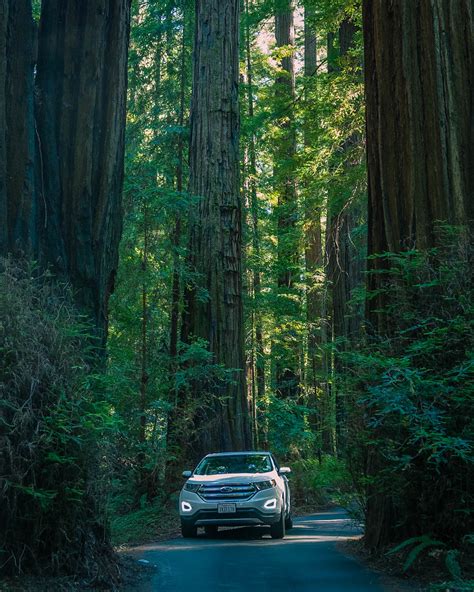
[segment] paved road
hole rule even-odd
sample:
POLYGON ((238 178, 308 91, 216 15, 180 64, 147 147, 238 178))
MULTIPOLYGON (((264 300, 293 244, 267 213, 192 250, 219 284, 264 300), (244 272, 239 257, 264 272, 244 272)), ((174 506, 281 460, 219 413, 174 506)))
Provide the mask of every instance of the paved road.
POLYGON ((381 592, 386 589, 382 585, 378 575, 361 566, 357 561, 342 554, 336 549, 336 543, 358 535, 361 531, 352 524, 343 510, 335 510, 295 519, 295 527, 288 532, 284 540, 271 540, 268 527, 260 527, 222 530, 214 539, 201 535, 196 539, 177 539, 153 544, 134 549, 134 555, 157 566, 156 574, 151 582, 143 586, 141 592, 342 592, 381 592))

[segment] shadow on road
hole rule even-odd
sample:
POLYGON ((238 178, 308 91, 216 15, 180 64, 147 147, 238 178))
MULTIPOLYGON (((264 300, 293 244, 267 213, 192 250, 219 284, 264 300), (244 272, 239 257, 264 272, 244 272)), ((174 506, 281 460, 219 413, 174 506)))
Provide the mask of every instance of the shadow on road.
MULTIPOLYGON (((355 525, 344 513, 335 513, 306 516, 295 520, 293 528, 287 531, 284 541, 302 542, 301 539, 310 540, 313 542, 334 540, 334 538, 352 538, 361 534, 361 529, 355 525)), ((259 540, 265 538, 271 538, 270 532, 270 528, 266 526, 254 526, 252 527, 224 528, 214 535, 199 534, 198 539, 210 541, 246 541, 259 540)), ((274 543, 284 542, 277 540, 273 540, 274 543)))
POLYGON ((208 550, 214 547, 218 548, 237 545, 242 546, 267 545, 275 546, 280 545, 289 545, 309 543, 328 543, 346 540, 361 536, 362 530, 347 515, 344 510, 319 513, 295 519, 293 528, 288 530, 284 539, 271 539, 270 527, 264 526, 221 528, 215 535, 207 535, 199 528, 199 535, 193 539, 186 539, 178 538, 164 542, 162 541, 135 549, 135 552, 159 550, 164 551, 187 551, 191 549, 195 551, 208 550))

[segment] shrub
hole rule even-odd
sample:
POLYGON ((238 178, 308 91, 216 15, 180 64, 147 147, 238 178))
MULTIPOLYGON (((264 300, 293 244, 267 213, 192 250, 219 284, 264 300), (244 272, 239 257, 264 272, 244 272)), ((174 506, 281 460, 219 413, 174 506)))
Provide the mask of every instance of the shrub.
POLYGON ((320 459, 309 459, 294 461, 292 465, 292 492, 297 504, 324 505, 332 502, 351 507, 353 506, 352 500, 353 490, 351 476, 344 461, 330 455, 325 455, 320 459))
POLYGON ((373 500, 376 496, 391 508, 393 529, 385 541, 394 542, 430 532, 435 538, 455 545, 459 537, 473 530, 474 478, 474 421, 472 412, 474 396, 474 323, 472 257, 472 246, 462 230, 441 226, 442 239, 439 247, 424 252, 416 250, 385 254, 387 279, 381 291, 387 307, 379 313, 386 316, 386 334, 369 337, 366 342, 344 353, 346 391, 355 402, 349 450, 360 463, 361 472, 367 471, 367 450, 372 461, 366 483, 373 500))
POLYGON ((112 428, 108 407, 98 399, 94 389, 93 363, 97 359, 90 328, 74 307, 69 287, 59 284, 49 273, 42 274, 31 264, 4 259, 0 263, 0 568, 4 574, 36 573, 65 573, 110 576, 114 568, 114 558, 107 541, 107 531, 101 512, 101 475, 100 442, 105 430, 112 428))

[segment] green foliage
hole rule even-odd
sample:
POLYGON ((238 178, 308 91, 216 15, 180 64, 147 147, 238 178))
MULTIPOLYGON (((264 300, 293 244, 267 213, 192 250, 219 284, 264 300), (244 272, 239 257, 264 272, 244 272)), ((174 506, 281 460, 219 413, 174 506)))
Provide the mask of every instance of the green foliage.
POLYGON ((444 543, 440 541, 432 539, 430 535, 424 535, 417 537, 413 537, 404 541, 388 552, 387 555, 392 555, 408 547, 413 546, 413 547, 409 552, 402 570, 406 571, 411 567, 421 553, 426 549, 430 547, 445 547, 444 543))
POLYGON ((0 562, 3 572, 20 574, 25 571, 84 573, 99 559, 106 575, 110 552, 104 540, 106 528, 101 499, 104 484, 104 469, 99 458, 103 440, 112 437, 115 427, 110 407, 103 399, 96 378, 98 359, 91 327, 74 307, 70 290, 47 273, 43 274, 32 264, 2 258, 0 265, 0 484, 2 495, 0 539, 0 562))
POLYGON ((111 517, 111 535, 113 544, 117 546, 122 545, 127 545, 156 540, 158 534, 161 536, 172 536, 176 533, 178 526, 178 519, 175 504, 170 503, 166 504, 161 500, 155 500, 152 504, 146 504, 140 508, 124 514, 114 513, 111 517))
POLYGON ((308 423, 307 418, 310 411, 307 407, 301 405, 291 399, 282 399, 274 395, 270 395, 268 399, 262 406, 261 412, 267 415, 266 423, 268 431, 268 437, 274 452, 278 455, 286 458, 290 457, 297 458, 301 455, 305 456, 311 453, 314 449, 315 436, 308 423))
POLYGON ((351 496, 352 490, 352 483, 351 476, 344 461, 330 455, 324 455, 320 459, 301 459, 292 462, 292 493, 296 502, 303 505, 320 506, 331 502, 341 503, 353 512, 354 509, 351 496))
POLYGON ((32 0, 32 11, 33 19, 37 22, 39 21, 41 13, 41 0, 32 0))
MULTIPOLYGON (((275 2, 256 0, 243 5, 242 40, 249 38, 250 56, 243 41, 241 71, 242 173, 245 237, 245 309, 247 364, 259 441, 296 465, 294 481, 301 498, 322 502, 335 497, 360 518, 375 494, 382 494, 402 518, 395 528, 394 541, 430 531, 435 539, 410 539, 409 565, 436 539, 453 548, 461 533, 472 532, 473 389, 473 327, 471 254, 458 229, 439 228, 439 248, 424 253, 415 249, 377 255, 386 263, 381 273, 386 282, 378 293, 367 293, 363 285, 352 287, 352 300, 342 311, 343 323, 354 316, 362 319, 365 302, 377 297, 384 301, 385 328, 378 332, 367 324, 364 335, 335 335, 329 257, 333 248, 335 276, 349 274, 353 266, 364 268, 367 229, 361 12, 358 0, 305 0, 305 13, 318 38, 317 71, 305 77, 302 63, 303 35, 296 39, 296 97, 277 92, 278 60, 293 53, 292 47, 275 49, 272 24, 275 2), (312 269, 305 259, 309 236, 318 214, 323 247, 318 264, 312 269), (297 396, 284 398, 278 388, 279 371, 298 368, 297 396), (356 25, 354 45, 340 57, 337 29, 348 18, 356 25), (279 200, 281 182, 289 171, 297 181, 297 196, 289 206, 279 200), (277 149, 289 128, 295 133, 297 153, 293 160, 277 149), (345 454, 345 462, 323 455, 322 461, 310 460, 322 450, 335 450, 345 454), (315 296, 322 318, 308 318, 308 295, 315 296), (339 259, 341 239, 349 242, 349 271, 339 259), (265 390, 257 394, 256 367, 264 368, 265 390), (367 459, 375 449, 381 461, 376 471, 368 467, 367 459), (292 285, 282 286, 278 279, 286 272, 292 273, 292 285), (292 220, 287 229, 280 228, 282 213, 292 220), (328 70, 327 41, 329 33, 333 41, 328 70), (248 83, 247 58, 251 57, 252 85, 248 83), (342 223, 347 214, 352 222, 348 231, 342 223), (262 338, 257 345, 257 326, 262 338)), ((197 436, 194 421, 234 372, 214 364, 205 343, 179 344, 177 356, 170 356, 171 299, 176 270, 179 276, 179 312, 184 311, 183 286, 199 283, 186 266, 187 216, 196 205, 186 193, 187 168, 184 154, 181 191, 177 187, 178 146, 188 140, 187 113, 179 114, 182 90, 187 107, 190 97, 192 16, 189 3, 153 2, 136 4, 132 29, 125 193, 125 221, 117 289, 112 301, 107 382, 103 385, 120 428, 114 453, 113 512, 121 513, 134 508, 145 524, 153 513, 147 501, 159 502, 166 462, 183 463, 181 445, 167 442, 170 421, 187 443, 197 436), (149 491, 142 485, 152 474, 154 481, 149 491), (182 223, 177 240, 174 232, 177 219, 182 223), (147 427, 141 438, 142 419, 147 427)), ((455 578, 457 557, 455 551, 446 553, 455 578)))
POLYGON ((462 574, 461 567, 459 563, 459 558, 460 552, 456 549, 451 549, 447 552, 445 560, 446 566, 451 576, 452 577, 457 580, 462 580, 462 574))
POLYGON ((170 327, 173 281, 178 273, 180 285, 179 306, 182 311, 182 285, 194 279, 185 267, 186 217, 189 209, 194 206, 185 190, 187 179, 188 108, 190 96, 191 53, 193 25, 192 3, 188 0, 177 2, 152 0, 133 4, 129 62, 129 93, 127 121, 124 192, 124 222, 120 253, 120 263, 115 292, 111 298, 106 389, 116 417, 120 420, 120 428, 113 452, 113 478, 112 504, 117 512, 139 506, 144 495, 149 500, 159 497, 167 455, 174 455, 167 448, 167 418, 175 406, 177 391, 187 379, 186 374, 176 374, 180 361, 170 356, 170 327))
MULTIPOLYGON (((471 262, 472 248, 464 229, 440 228, 440 246, 427 252, 414 250, 395 254, 384 253, 386 282, 380 294, 386 295, 387 305, 382 312, 387 324, 387 336, 375 336, 344 355, 350 373, 344 377, 348 395, 354 403, 354 421, 365 413, 366 437, 354 434, 351 441, 357 446, 355 438, 365 447, 376 449, 384 461, 371 481, 371 491, 387 495, 413 533, 431 531, 440 540, 455 543, 463 533, 472 531, 473 492, 469 484, 473 477, 474 425, 472 411, 474 396, 473 330, 474 324, 471 262)), ((405 524, 399 524, 402 533, 405 524)))
MULTIPOLYGON (((344 18, 352 18, 356 24, 360 22, 360 3, 351 1, 325 2, 310 0, 304 3, 305 15, 318 37, 317 72, 305 77, 301 57, 303 50, 303 36, 300 30, 296 42, 296 96, 294 100, 276 89, 275 80, 281 73, 276 60, 290 53, 290 47, 280 48, 275 52, 272 26, 275 3, 250 1, 248 14, 244 13, 243 34, 250 36, 252 79, 251 89, 245 79, 241 87, 243 178, 244 198, 248 205, 246 223, 246 272, 248 291, 246 302, 247 352, 266 369, 267 399, 279 391, 278 379, 279 369, 298 369, 299 405, 290 405, 287 411, 296 417, 285 422, 295 441, 302 442, 304 455, 308 449, 305 429, 315 432, 314 416, 319 413, 320 419, 335 440, 334 395, 327 386, 333 382, 332 370, 323 369, 323 348, 318 346, 317 360, 311 360, 308 354, 308 334, 315 335, 319 345, 326 338, 331 319, 308 319, 307 302, 309 293, 320 302, 319 309, 330 306, 322 252, 318 268, 308 270, 304 255, 316 214, 321 217, 323 246, 325 237, 324 222, 328 212, 355 211, 356 228, 350 237, 362 260, 365 248, 365 219, 366 183, 364 145, 364 95, 362 81, 362 35, 357 31, 354 47, 346 58, 337 61, 337 71, 328 73, 325 53, 327 33, 336 31, 344 18), (278 199, 280 182, 288 173, 297 180, 297 194, 294 202, 284 206, 278 199), (288 133, 288 126, 294 129, 298 148, 295 159, 289 159, 278 146, 288 133), (263 328, 264 354, 256 352, 256 320, 263 328), (247 152, 253 140, 256 153, 256 172, 250 170, 247 152), (277 279, 286 273, 292 274, 292 286, 281 286, 277 279), (296 223, 282 230, 279 220, 283 214, 296 223), (260 291, 254 294, 252 282, 257 273, 260 283, 260 291), (253 117, 248 116, 249 95, 253 103, 253 117), (256 186, 256 200, 252 200, 251 182, 256 186)), ((279 432, 269 430, 269 446, 286 453, 299 447, 286 442, 279 432)), ((268 400, 258 402, 262 427, 273 422, 268 400)), ((317 449, 323 444, 319 430, 313 440, 317 449)), ((242 55, 241 71, 246 73, 248 55, 242 55)))
MULTIPOLYGON (((388 556, 397 554, 401 551, 411 548, 406 557, 403 567, 404 572, 408 571, 419 557, 428 549, 433 548, 443 550, 447 545, 441 541, 433 539, 430 535, 426 534, 424 535, 410 538, 404 541, 385 554, 388 556)), ((459 549, 449 549, 444 553, 445 566, 450 575, 459 585, 463 584, 461 565, 459 561, 461 553, 459 549)))

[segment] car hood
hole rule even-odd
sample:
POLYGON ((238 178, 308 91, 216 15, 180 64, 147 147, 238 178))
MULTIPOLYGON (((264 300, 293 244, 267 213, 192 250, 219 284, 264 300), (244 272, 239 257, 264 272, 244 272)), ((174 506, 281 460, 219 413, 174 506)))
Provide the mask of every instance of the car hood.
POLYGON ((229 483, 255 482, 266 481, 276 477, 273 471, 272 472, 251 474, 247 473, 237 473, 218 475, 197 475, 190 478, 189 483, 229 483))

